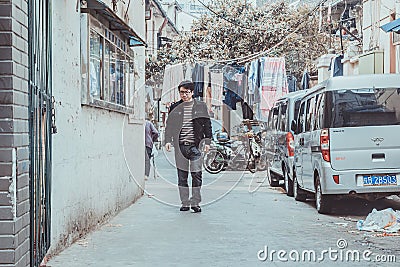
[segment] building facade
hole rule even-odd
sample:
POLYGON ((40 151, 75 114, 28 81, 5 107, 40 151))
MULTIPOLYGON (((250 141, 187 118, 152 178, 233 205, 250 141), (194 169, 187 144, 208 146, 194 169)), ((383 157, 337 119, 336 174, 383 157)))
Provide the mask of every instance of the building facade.
MULTIPOLYGON (((400 22, 395 20, 400 19, 400 4, 393 0, 373 0, 362 1, 358 0, 346 1, 337 0, 334 4, 336 11, 334 19, 339 22, 341 18, 346 28, 346 23, 354 28, 349 27, 341 33, 346 37, 347 43, 342 61, 343 65, 343 74, 348 75, 390 73, 400 73, 400 33, 391 30, 385 31, 384 26, 392 22, 399 27, 400 22), (343 19, 343 13, 347 16, 343 19)), ((329 77, 328 69, 330 65, 331 59, 336 54, 327 54, 318 59, 319 73, 319 81, 322 81, 329 77)))
POLYGON ((52 59, 53 71, 53 91, 57 129, 57 134, 53 136, 52 187, 51 247, 49 253, 56 253, 74 240, 132 203, 143 194, 144 178, 144 85, 145 81, 144 72, 145 50, 143 40, 145 36, 144 1, 135 1, 131 2, 87 0, 82 2, 77 6, 75 1, 53 1, 53 55, 52 59))
POLYGON ((0 188, 0 266, 39 266, 45 259, 46 255, 57 253, 75 240, 135 201, 143 194, 144 182, 144 154, 145 42, 145 1, 118 1, 114 0, 60 1, 37 0, 33 1, 0 0, 0 188))
POLYGON ((400 2, 393 0, 368 0, 363 2, 363 55, 360 56, 360 73, 400 73, 400 34, 392 31, 386 32, 380 27, 400 18, 400 2))
MULTIPOLYGON (((160 2, 165 10, 167 14, 173 21, 177 29, 181 32, 190 32, 194 22, 202 16, 206 14, 210 14, 210 11, 205 7, 199 1, 195 0, 162 0, 160 2)), ((201 2, 207 5, 212 1, 208 0, 205 0, 201 2)))
POLYGON ((28 1, 0 0, 0 7, 0 266, 30 266, 30 232, 29 169, 30 165, 29 154, 29 80, 28 37, 28 1))
MULTIPOLYGON (((173 40, 181 34, 175 23, 179 20, 179 16, 181 13, 181 9, 177 2, 172 2, 169 4, 165 5, 157 0, 146 0, 146 41, 147 45, 146 50, 146 58, 147 62, 157 62, 158 51, 163 47, 171 44, 173 40)), ((146 82, 145 110, 147 118, 156 123, 156 127, 158 127, 157 123, 159 119, 159 100, 161 97, 161 84, 153 77, 147 77, 146 82)))
POLYGON ((146 0, 146 40, 147 44, 146 53, 148 59, 156 60, 157 56, 157 51, 163 46, 168 44, 172 42, 172 40, 180 34, 180 32, 175 24, 178 19, 179 5, 171 5, 169 15, 158 0, 146 0))

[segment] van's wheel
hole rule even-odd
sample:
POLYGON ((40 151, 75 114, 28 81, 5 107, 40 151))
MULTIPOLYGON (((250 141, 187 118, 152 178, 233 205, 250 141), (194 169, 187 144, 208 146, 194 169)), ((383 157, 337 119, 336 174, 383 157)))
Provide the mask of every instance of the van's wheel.
POLYGON ((293 181, 290 179, 288 174, 286 170, 284 170, 284 180, 285 188, 287 196, 293 197, 294 192, 293 191, 293 181))
POLYGON ((297 177, 295 173, 293 173, 293 195, 296 201, 305 201, 307 196, 306 192, 304 190, 300 189, 298 184, 297 177))
POLYGON ((275 174, 271 173, 268 169, 267 176, 268 174, 268 180, 271 187, 278 187, 279 185, 279 179, 277 180, 273 180, 272 177, 274 177, 275 174))
POLYGON ((326 195, 322 194, 322 191, 321 184, 319 176, 317 176, 316 179, 316 186, 315 184, 316 189, 315 198, 316 204, 316 208, 319 213, 324 214, 328 214, 332 212, 332 201, 334 197, 335 196, 330 195, 326 195))

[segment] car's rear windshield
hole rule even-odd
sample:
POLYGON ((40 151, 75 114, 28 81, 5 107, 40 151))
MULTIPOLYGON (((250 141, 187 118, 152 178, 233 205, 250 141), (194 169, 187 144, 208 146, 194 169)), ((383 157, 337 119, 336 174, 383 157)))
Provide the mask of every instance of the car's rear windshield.
POLYGON ((400 125, 400 88, 365 88, 367 89, 347 90, 348 89, 327 92, 327 105, 326 105, 328 116, 327 120, 329 126, 334 128, 343 127, 376 126, 385 125, 400 125))

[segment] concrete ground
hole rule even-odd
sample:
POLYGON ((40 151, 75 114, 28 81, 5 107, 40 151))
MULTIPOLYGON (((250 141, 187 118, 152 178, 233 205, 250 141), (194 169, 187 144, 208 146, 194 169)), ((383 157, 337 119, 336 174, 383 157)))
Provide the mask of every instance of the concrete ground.
POLYGON ((395 266, 396 263, 380 263, 373 261, 350 262, 343 259, 330 259, 326 256, 321 262, 299 261, 282 262, 276 258, 262 261, 257 257, 266 255, 261 252, 267 247, 269 252, 273 250, 297 251, 314 250, 318 253, 329 248, 343 251, 347 249, 362 251, 369 249, 376 255, 394 255, 400 261, 399 237, 379 237, 356 230, 356 220, 364 219, 371 207, 356 203, 346 210, 346 203, 342 213, 338 215, 322 215, 317 213, 312 202, 297 202, 286 196, 281 188, 270 188, 267 181, 264 184, 265 172, 258 172, 255 176, 248 172, 230 171, 220 175, 204 174, 202 213, 180 212, 178 192, 176 186, 176 171, 169 162, 170 154, 164 155, 159 154, 157 158, 156 165, 159 175, 156 179, 150 178, 146 185, 146 194, 134 204, 121 212, 109 222, 80 240, 50 260, 47 265, 52 267, 103 266, 281 266, 307 266, 321 264, 325 266, 395 266), (346 247, 338 249, 339 240, 346 243, 346 247))

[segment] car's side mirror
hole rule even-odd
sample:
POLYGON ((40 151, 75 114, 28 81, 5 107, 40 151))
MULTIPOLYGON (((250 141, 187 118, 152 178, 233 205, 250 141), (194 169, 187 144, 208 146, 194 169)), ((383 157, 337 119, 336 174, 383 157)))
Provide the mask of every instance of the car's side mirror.
POLYGON ((295 120, 292 120, 291 125, 291 129, 294 133, 298 133, 297 130, 297 124, 295 120))

